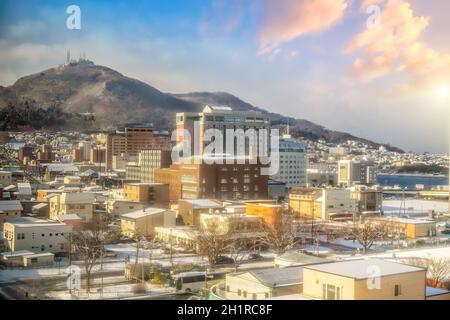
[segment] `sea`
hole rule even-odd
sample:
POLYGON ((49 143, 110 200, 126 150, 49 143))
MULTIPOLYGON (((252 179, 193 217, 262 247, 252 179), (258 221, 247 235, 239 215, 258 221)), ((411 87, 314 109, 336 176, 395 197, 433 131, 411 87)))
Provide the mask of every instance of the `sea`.
POLYGON ((403 188, 414 189, 418 185, 424 185, 424 187, 428 189, 437 186, 448 185, 449 183, 448 177, 443 176, 421 175, 378 175, 377 180, 378 184, 382 186, 393 186, 397 185, 403 188))

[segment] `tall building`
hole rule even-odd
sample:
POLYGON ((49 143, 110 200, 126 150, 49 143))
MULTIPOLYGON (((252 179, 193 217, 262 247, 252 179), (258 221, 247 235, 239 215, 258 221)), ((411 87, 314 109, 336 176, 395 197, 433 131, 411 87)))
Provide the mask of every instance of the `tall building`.
POLYGON ((40 149, 37 153, 37 160, 42 163, 50 163, 54 161, 54 154, 52 148, 52 146, 47 144, 43 144, 40 149))
POLYGON ((262 164, 256 164, 205 164, 201 164, 184 164, 180 165, 181 184, 181 198, 186 199, 209 198, 224 200, 255 199, 266 199, 268 196, 268 175, 261 175, 262 164))
POLYGON ((33 147, 29 146, 30 145, 27 145, 20 147, 18 153, 18 158, 21 163, 23 163, 25 159, 31 160, 33 156, 33 147))
POLYGON ((367 162, 362 161, 350 160, 340 160, 338 163, 338 184, 345 186, 352 186, 360 184, 372 184, 376 182, 376 168, 371 164, 367 162))
POLYGON ((279 165, 279 170, 277 174, 270 177, 274 180, 284 182, 287 188, 290 188, 294 186, 304 186, 307 182, 307 164, 305 148, 303 144, 292 139, 288 133, 280 140, 279 147, 279 154, 280 158, 279 165))
POLYGON ((154 131, 153 126, 149 124, 143 124, 141 125, 134 125, 125 128, 124 132, 118 132, 108 135, 106 146, 106 164, 108 169, 112 169, 112 162, 113 156, 119 156, 123 154, 130 156, 137 156, 141 150, 152 149, 171 150, 171 143, 170 136, 166 133, 154 131))
MULTIPOLYGON (((249 129, 253 129, 257 130, 262 129, 270 130, 270 118, 257 111, 238 111, 226 106, 212 106, 206 105, 201 113, 190 112, 180 113, 176 113, 176 125, 177 129, 187 130, 190 134, 191 138, 191 154, 195 154, 194 149, 195 144, 197 143, 199 148, 199 153, 203 154, 205 147, 209 142, 206 142, 204 134, 207 129, 217 129, 221 131, 223 136, 223 154, 226 150, 225 147, 227 142, 226 133, 226 129, 241 129, 245 131, 249 129), (198 122, 199 137, 196 142, 194 134, 195 122, 198 122)), ((246 149, 247 155, 250 147, 248 142, 244 142, 246 145, 239 144, 236 138, 234 147, 236 151, 239 146, 246 149)), ((186 137, 180 136, 177 140, 178 144, 182 143, 186 137)), ((257 147, 260 148, 262 146, 261 141, 257 141, 257 147)))
POLYGON ((181 176, 179 166, 179 164, 173 164, 168 168, 160 168, 154 170, 154 178, 156 183, 161 183, 169 185, 169 198, 170 202, 174 203, 181 199, 181 176))
POLYGON ((91 148, 90 153, 89 159, 91 163, 99 163, 101 164, 106 162, 106 149, 104 148, 97 147, 95 148, 91 148))

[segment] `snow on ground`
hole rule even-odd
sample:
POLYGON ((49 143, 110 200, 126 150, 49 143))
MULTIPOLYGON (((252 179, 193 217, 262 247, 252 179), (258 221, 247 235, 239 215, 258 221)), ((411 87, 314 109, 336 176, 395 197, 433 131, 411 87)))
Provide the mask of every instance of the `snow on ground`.
POLYGON ((313 254, 328 254, 333 252, 333 249, 323 246, 308 245, 304 247, 305 252, 313 254))
POLYGON ((444 201, 433 201, 413 199, 405 199, 405 203, 402 207, 402 200, 383 200, 383 209, 385 213, 399 213, 401 206, 402 208, 402 213, 405 207, 406 209, 406 213, 412 216, 417 215, 423 214, 427 214, 429 210, 434 210, 438 212, 448 212, 448 202, 444 201))

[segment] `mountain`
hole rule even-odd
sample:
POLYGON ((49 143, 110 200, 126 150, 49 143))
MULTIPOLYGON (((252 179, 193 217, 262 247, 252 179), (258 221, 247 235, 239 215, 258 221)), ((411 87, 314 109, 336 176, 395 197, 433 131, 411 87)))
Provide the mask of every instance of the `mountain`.
MULTIPOLYGON (((316 140, 321 139, 336 143, 352 140, 364 142, 374 146, 380 146, 377 143, 345 133, 329 130, 310 121, 286 117, 252 105, 228 93, 222 92, 198 92, 182 94, 165 93, 143 82, 127 77, 116 71, 106 67, 97 65, 87 59, 53 68, 18 79, 14 84, 8 87, 0 87, 0 129, 14 129, 14 127, 35 127, 75 128, 87 130, 110 130, 127 123, 150 122, 158 129, 174 128, 175 112, 201 111, 205 104, 220 105, 227 105, 237 110, 257 110, 270 116, 274 126, 283 126, 289 122, 292 135, 316 140)), ((397 151, 401 150, 388 146, 397 151)))

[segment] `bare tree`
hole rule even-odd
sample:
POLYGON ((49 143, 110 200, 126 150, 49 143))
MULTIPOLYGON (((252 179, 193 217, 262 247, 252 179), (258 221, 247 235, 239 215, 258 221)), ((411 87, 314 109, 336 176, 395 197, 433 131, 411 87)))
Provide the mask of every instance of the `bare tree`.
POLYGON ((358 242, 363 248, 364 255, 367 251, 367 250, 371 248, 375 241, 383 239, 386 233, 384 228, 380 225, 368 222, 358 224, 351 229, 351 234, 358 242))
POLYGON ((206 258, 210 267, 212 267, 217 264, 217 261, 220 255, 224 252, 227 247, 229 243, 229 239, 228 235, 225 235, 220 232, 217 223, 211 223, 206 226, 202 228, 198 231, 197 239, 198 249, 198 253, 206 258))
POLYGON ((284 253, 290 249, 295 245, 296 234, 296 230, 293 223, 293 215, 287 212, 283 212, 277 220, 271 225, 264 224, 263 229, 265 234, 263 237, 262 242, 264 243, 274 250, 279 255, 284 253))
POLYGON ((236 272, 240 265, 249 255, 249 250, 253 250, 255 246, 255 242, 251 242, 254 244, 250 246, 250 242, 245 239, 239 238, 229 239, 226 250, 229 254, 229 256, 234 262, 234 267, 236 272))
POLYGON ((431 258, 411 258, 407 260, 407 263, 416 266, 422 267, 427 269, 427 278, 432 280, 438 283, 445 283, 450 277, 450 259, 444 258, 433 257, 431 258))
POLYGON ((72 233, 71 240, 72 247, 75 253, 79 259, 83 260, 84 267, 86 275, 86 291, 90 293, 91 281, 91 275, 92 269, 97 262, 97 260, 101 257, 103 249, 104 233, 101 224, 96 222, 94 222, 85 224, 83 228, 72 233))

